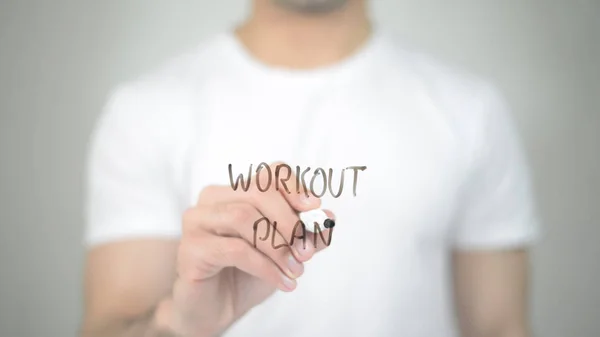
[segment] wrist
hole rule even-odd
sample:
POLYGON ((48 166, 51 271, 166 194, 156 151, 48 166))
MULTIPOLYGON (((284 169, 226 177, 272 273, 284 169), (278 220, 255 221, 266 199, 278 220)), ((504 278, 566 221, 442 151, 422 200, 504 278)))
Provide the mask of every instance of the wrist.
MULTIPOLYGON (((147 337, 186 337, 190 336, 190 332, 186 330, 184 326, 179 318, 172 299, 168 298, 161 301, 156 308, 153 321, 153 327, 152 331, 156 331, 155 335, 151 334, 147 337)), ((191 336, 196 337, 218 337, 218 334, 211 329, 205 329, 204 331, 200 330, 195 330, 191 332, 191 336)))
POLYGON ((152 328, 149 330, 151 331, 147 337, 183 337, 183 331, 179 327, 175 319, 175 314, 173 308, 173 301, 169 298, 163 300, 156 306, 152 323, 152 328))

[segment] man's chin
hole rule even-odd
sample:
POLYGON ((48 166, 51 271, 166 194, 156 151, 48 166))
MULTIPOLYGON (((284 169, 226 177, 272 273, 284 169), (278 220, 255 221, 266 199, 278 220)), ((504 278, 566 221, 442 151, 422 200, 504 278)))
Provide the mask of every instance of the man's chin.
POLYGON ((349 0, 273 0, 276 4, 288 10, 301 13, 312 14, 324 14, 336 11, 341 9, 349 0))

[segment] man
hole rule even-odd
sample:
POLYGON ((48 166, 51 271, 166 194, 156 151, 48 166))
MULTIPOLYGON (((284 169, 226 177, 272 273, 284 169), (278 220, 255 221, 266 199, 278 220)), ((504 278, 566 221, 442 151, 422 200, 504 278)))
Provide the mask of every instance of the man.
POLYGON ((529 337, 527 310, 527 249, 537 232, 527 168, 504 101, 491 84, 446 66, 425 55, 405 49, 369 22, 365 0, 254 0, 251 18, 236 30, 213 37, 194 50, 145 77, 123 85, 113 92, 92 138, 88 178, 86 305, 82 336, 412 336, 529 337), (314 234, 297 229, 298 213, 323 207, 336 226, 314 234), (315 176, 331 185, 320 199, 309 193, 325 186, 309 186, 315 176), (338 182, 346 183, 339 196, 335 196, 338 182), (249 176, 244 172, 253 163, 249 176))

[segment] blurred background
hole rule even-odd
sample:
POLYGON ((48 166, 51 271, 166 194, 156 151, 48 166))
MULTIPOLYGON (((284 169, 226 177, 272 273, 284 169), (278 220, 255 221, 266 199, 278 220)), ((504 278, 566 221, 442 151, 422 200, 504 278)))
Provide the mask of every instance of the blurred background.
MULTIPOLYGON (((0 0, 0 337, 74 336, 81 316, 83 251, 82 246, 82 176, 88 136, 110 89, 120 82, 132 79, 153 69, 170 58, 197 46, 204 38, 227 28, 242 20, 248 9, 248 0, 203 1, 199 0, 0 0)), ((469 0, 372 0, 374 16, 379 25, 396 32, 412 45, 494 81, 509 100, 533 168, 538 202, 544 225, 543 239, 533 253, 533 324, 538 337, 600 337, 600 107, 600 0, 515 0, 493 1, 469 0)))

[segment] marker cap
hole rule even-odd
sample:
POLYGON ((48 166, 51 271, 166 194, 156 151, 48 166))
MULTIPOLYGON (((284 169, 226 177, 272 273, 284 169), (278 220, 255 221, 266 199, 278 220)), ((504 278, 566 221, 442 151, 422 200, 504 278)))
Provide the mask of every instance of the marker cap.
POLYGON ((311 232, 315 232, 315 223, 317 223, 322 231, 328 229, 335 227, 335 221, 329 218, 327 214, 321 209, 315 209, 309 211, 301 212, 299 215, 300 220, 303 222, 307 230, 311 232))

